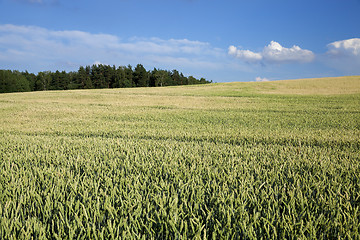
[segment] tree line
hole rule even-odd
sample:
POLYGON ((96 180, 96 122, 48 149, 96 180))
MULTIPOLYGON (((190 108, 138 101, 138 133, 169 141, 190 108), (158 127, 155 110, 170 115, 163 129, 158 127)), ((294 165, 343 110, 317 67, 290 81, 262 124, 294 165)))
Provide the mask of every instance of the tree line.
POLYGON ((7 70, 0 70, 0 93, 19 92, 33 91, 56 90, 85 89, 118 88, 145 87, 173 86, 182 85, 203 84, 212 82, 203 78, 197 79, 192 76, 186 77, 181 73, 176 70, 163 70, 154 68, 152 71, 147 71, 142 64, 138 64, 134 69, 131 65, 125 66, 120 66, 117 68, 114 66, 98 64, 86 67, 80 66, 77 72, 72 72, 58 71, 54 72, 48 71, 39 72, 38 74, 30 73, 27 71, 23 72, 7 70))

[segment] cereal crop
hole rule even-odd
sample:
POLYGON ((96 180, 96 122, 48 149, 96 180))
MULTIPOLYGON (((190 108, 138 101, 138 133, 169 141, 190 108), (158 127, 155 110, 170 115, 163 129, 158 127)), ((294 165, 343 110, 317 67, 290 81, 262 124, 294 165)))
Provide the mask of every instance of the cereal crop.
POLYGON ((175 87, 58 91, 0 94, 0 239, 358 239, 360 234, 360 76, 342 78, 282 81, 263 83, 222 83, 175 87))

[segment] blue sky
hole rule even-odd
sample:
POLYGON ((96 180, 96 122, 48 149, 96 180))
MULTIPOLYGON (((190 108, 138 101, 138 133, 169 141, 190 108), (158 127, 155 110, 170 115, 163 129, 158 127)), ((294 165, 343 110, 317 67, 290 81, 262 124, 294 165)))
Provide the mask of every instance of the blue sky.
POLYGON ((141 63, 149 70, 155 67, 169 70, 176 69, 188 76, 202 77, 217 82, 244 81, 258 81, 352 75, 360 75, 360 0, 272 0, 134 0, 0 0, 0 69, 8 69, 33 72, 56 70, 76 71, 79 67, 99 63, 119 66, 124 65, 141 63))

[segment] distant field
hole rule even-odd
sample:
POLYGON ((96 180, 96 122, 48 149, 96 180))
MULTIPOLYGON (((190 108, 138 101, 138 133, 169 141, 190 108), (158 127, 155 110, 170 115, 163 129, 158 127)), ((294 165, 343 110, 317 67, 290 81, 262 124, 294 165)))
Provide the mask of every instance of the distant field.
POLYGON ((227 83, 174 87, 60 91, 0 94, 0 239, 205 239, 260 239, 358 239, 360 231, 360 76, 349 77, 293 80, 256 83, 227 83))

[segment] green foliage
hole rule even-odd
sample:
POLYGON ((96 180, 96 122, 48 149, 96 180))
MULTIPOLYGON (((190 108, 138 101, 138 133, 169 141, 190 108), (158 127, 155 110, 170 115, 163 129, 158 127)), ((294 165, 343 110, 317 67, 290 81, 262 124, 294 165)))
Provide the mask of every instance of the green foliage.
POLYGON ((143 66, 144 65, 138 64, 135 68, 133 74, 134 77, 133 78, 134 82, 137 87, 148 87, 149 85, 149 78, 148 74, 146 70, 143 66))
POLYGON ((44 92, 0 95, 0 239, 262 239, 356 239, 360 233, 360 105, 360 94, 344 95, 300 95, 257 93, 258 84, 214 84, 205 86, 44 92))
POLYGON ((136 65, 134 71, 130 65, 127 67, 121 66, 117 68, 113 66, 98 64, 84 67, 80 66, 78 71, 69 73, 57 71, 53 73, 51 71, 39 72, 37 75, 26 72, 20 73, 18 71, 0 70, 0 93, 20 92, 29 91, 57 90, 80 89, 86 89, 119 88, 142 87, 148 87, 169 86, 195 84, 204 84, 211 83, 203 78, 199 80, 193 77, 186 78, 176 70, 170 71, 154 69, 152 72, 148 71, 140 64, 136 65))
POLYGON ((30 87, 29 82, 23 75, 16 71, 4 70, 0 70, 0 93, 21 92, 23 92, 30 91, 30 87))

